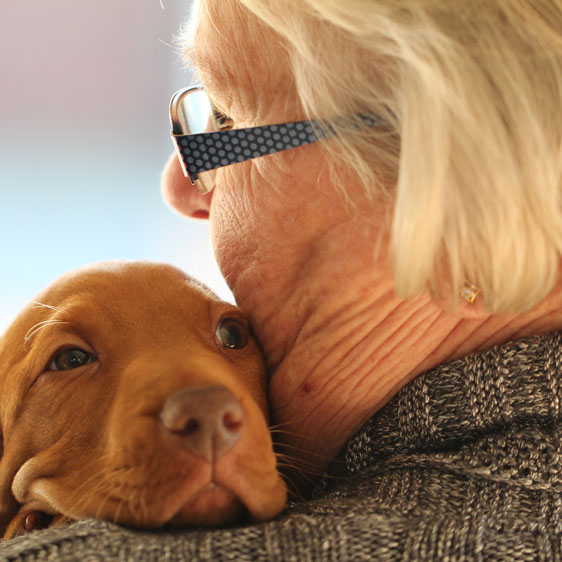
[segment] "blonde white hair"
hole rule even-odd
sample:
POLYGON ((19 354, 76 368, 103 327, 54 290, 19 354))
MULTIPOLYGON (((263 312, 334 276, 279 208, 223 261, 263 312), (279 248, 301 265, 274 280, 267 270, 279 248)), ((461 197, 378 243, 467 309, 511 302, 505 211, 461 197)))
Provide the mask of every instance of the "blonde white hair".
POLYGON ((467 280, 480 286, 489 312, 524 311, 544 298, 558 279, 559 257, 562 251, 562 0, 238 0, 280 36, 287 50, 299 100, 310 119, 373 112, 385 119, 386 127, 339 136, 336 142, 337 155, 351 165, 368 192, 378 192, 383 184, 393 183, 392 244, 396 291, 404 297, 412 296, 428 288, 439 294, 444 276, 456 288, 467 280))

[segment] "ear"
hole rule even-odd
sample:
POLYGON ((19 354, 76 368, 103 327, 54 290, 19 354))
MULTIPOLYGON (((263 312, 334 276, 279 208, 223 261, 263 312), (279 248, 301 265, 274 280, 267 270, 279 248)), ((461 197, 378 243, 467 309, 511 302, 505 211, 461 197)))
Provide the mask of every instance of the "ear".
POLYGON ((10 368, 6 366, 11 364, 6 356, 5 349, 7 346, 6 342, 7 338, 4 336, 0 341, 0 533, 4 532, 7 526, 16 514, 19 508, 19 504, 14 497, 11 489, 13 477, 13 470, 10 469, 10 461, 6 458, 5 435, 4 427, 6 417, 8 393, 6 391, 6 385, 10 368))
POLYGON ((25 345, 27 335, 31 327, 39 325, 38 323, 49 319, 50 309, 43 307, 38 308, 31 302, 16 318, 0 338, 0 531, 4 531, 20 509, 20 505, 16 500, 12 491, 14 477, 31 455, 29 443, 24 443, 25 438, 20 430, 25 429, 20 416, 26 387, 24 382, 32 368, 34 356, 25 345))
POLYGON ((11 483, 12 477, 6 477, 8 476, 3 469, 3 455, 0 459, 0 533, 4 532, 7 526, 19 509, 19 506, 12 493, 11 488, 11 483))
MULTIPOLYGON (((20 506, 12 494, 11 488, 12 474, 10 478, 6 478, 5 474, 1 473, 0 476, 0 533, 5 532, 7 527, 18 512, 20 506)), ((0 461, 0 472, 2 467, 2 461, 0 461)))
POLYGON ((461 319, 479 320, 483 321, 492 315, 486 310, 482 290, 477 286, 466 281, 459 287, 454 287, 444 272, 436 292, 431 298, 445 313, 455 316, 461 319))
POLYGON ((463 318, 468 319, 484 320, 491 316, 491 315, 486 309, 484 305, 484 299, 482 295, 478 293, 472 302, 460 296, 454 311, 454 314, 463 318))

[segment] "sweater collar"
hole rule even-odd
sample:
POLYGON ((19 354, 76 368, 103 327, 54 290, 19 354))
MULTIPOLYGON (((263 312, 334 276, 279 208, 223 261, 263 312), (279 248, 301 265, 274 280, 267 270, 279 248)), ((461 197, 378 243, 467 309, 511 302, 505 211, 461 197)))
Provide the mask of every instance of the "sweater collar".
POLYGON ((561 333, 551 333, 517 340, 444 364, 422 374, 399 392, 394 399, 370 419, 346 445, 340 453, 337 472, 341 474, 341 460, 345 465, 344 473, 356 473, 393 455, 450 451, 483 436, 505 431, 518 425, 541 424, 553 424, 560 420, 562 405, 562 358, 561 333))

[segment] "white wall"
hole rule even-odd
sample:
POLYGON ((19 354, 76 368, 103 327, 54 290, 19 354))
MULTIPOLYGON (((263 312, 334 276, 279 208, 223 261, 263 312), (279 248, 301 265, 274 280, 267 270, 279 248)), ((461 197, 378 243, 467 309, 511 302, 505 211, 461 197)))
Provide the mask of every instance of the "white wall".
POLYGON ((162 202, 159 191, 160 171, 171 149, 167 108, 170 96, 177 88, 190 83, 190 76, 169 44, 189 10, 189 0, 163 0, 164 10, 158 0, 1 0, 0 35, 0 333, 27 301, 58 275, 82 264, 107 259, 150 259, 174 263, 208 284, 224 298, 231 298, 212 258, 206 223, 181 219, 162 202))

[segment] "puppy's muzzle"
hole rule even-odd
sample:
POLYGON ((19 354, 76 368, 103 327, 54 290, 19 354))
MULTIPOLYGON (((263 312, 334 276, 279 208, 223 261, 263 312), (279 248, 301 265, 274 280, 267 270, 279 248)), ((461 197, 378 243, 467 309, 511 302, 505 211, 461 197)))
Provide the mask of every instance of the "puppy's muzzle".
POLYGON ((209 461, 217 460, 230 449, 240 438, 244 424, 244 411, 238 400, 228 388, 221 386, 211 386, 198 388, 184 388, 177 391, 167 399, 160 414, 161 421, 165 429, 174 435, 179 436, 184 447, 192 453, 209 461))

